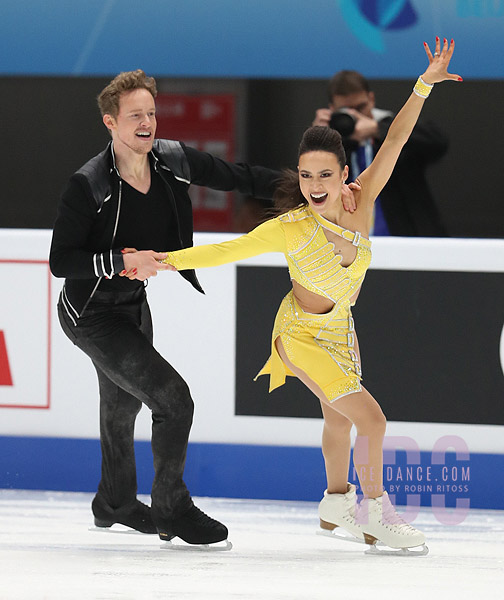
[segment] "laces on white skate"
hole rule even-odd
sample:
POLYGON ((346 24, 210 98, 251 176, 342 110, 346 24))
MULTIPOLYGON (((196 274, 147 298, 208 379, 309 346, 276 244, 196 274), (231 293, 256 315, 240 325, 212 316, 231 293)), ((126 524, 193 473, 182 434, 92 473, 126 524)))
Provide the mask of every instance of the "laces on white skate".
POLYGON ((359 515, 358 519, 362 524, 365 543, 371 546, 366 553, 375 555, 379 554, 409 556, 426 556, 429 551, 425 543, 425 538, 424 534, 405 521, 396 511, 385 491, 382 497, 373 499, 369 498, 364 499, 359 508, 359 515), (383 546, 390 549, 382 549, 383 546))
POLYGON ((401 531, 406 535, 416 534, 419 531, 407 522, 398 514, 391 502, 384 502, 382 505, 382 524, 389 529, 392 530, 396 527, 400 527, 401 531))

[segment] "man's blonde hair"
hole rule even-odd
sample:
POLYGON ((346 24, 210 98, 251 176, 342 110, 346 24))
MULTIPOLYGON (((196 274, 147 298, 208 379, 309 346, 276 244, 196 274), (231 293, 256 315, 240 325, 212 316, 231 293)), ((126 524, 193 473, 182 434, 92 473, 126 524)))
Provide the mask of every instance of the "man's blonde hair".
POLYGON ((115 118, 118 117, 120 97, 123 93, 138 89, 147 89, 152 95, 154 99, 157 95, 156 80, 152 77, 148 77, 143 70, 139 69, 134 71, 122 72, 115 77, 102 91, 97 98, 99 108, 102 115, 108 114, 115 118))

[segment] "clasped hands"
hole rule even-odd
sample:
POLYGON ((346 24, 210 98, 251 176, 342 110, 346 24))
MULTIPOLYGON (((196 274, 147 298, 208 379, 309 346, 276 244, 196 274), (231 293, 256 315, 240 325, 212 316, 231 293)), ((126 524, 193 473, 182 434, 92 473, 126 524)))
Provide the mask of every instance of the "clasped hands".
MULTIPOLYGON (((139 251, 134 248, 123 248, 122 252, 124 256, 124 270, 118 274, 122 277, 126 277, 133 281, 135 279, 143 281, 151 277, 157 276, 158 271, 174 271, 178 270, 174 266, 160 262, 167 257, 167 252, 156 252, 152 250, 145 250, 139 251)), ((342 189, 342 203, 345 210, 352 213, 356 210, 356 201, 353 193, 361 190, 360 185, 355 182, 348 184, 343 184, 342 189)))
POLYGON ((124 248, 122 252, 124 256, 124 270, 119 273, 120 276, 129 278, 131 281, 136 279, 142 281, 157 275, 157 271, 175 271, 176 269, 171 265, 159 262, 167 257, 167 252, 156 252, 152 250, 145 250, 139 251, 134 248, 124 248))

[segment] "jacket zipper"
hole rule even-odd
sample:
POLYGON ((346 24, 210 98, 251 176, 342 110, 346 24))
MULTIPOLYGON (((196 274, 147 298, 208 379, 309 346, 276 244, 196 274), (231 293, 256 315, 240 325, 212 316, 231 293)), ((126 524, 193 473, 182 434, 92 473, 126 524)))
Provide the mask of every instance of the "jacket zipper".
MULTIPOLYGON (((119 218, 121 209, 122 193, 122 179, 119 179, 119 189, 118 204, 114 229, 111 241, 111 248, 112 250, 115 239, 117 231, 119 218)), ((80 317, 83 315, 89 303, 92 299, 103 277, 102 275, 98 280, 91 293, 79 316, 80 317)))

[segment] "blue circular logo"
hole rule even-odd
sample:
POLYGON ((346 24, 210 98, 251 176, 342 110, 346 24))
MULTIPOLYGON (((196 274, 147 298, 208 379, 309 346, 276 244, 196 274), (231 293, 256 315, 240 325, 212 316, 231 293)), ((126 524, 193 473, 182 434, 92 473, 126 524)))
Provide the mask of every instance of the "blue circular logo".
POLYGON ((398 30, 405 29, 414 25, 419 20, 410 0, 341 0, 340 4, 341 12, 350 29, 356 37, 370 49, 376 52, 385 52, 385 46, 383 38, 383 32, 391 30, 398 30))

